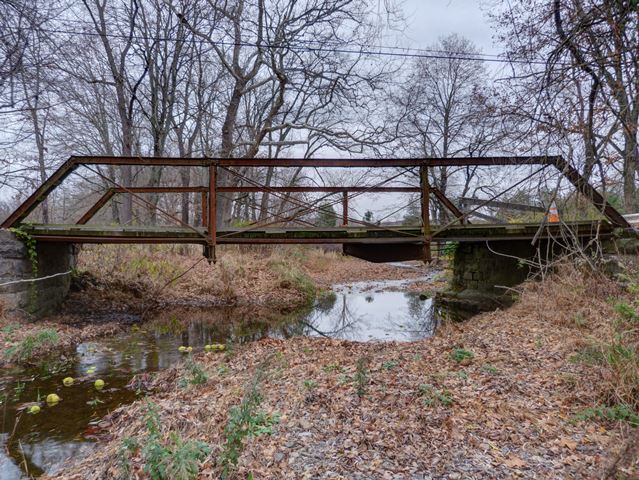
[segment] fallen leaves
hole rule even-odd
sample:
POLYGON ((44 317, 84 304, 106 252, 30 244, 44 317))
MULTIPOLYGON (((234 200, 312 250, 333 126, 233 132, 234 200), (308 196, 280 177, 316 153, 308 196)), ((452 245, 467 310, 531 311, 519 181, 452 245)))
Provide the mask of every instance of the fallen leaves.
MULTIPOLYGON (((263 409, 282 415, 272 434, 248 439, 239 462, 238 478, 246 478, 250 471, 255 479, 288 478, 336 479, 493 478, 597 478, 609 453, 623 443, 621 428, 572 422, 574 412, 596 396, 596 378, 589 366, 569 361, 583 332, 565 323, 554 323, 534 309, 554 310, 554 298, 546 294, 543 306, 525 295, 520 303, 507 311, 481 315, 465 323, 462 330, 455 324, 446 326, 432 339, 411 343, 355 343, 319 338, 267 339, 241 347, 232 355, 197 355, 211 377, 206 384, 186 390, 174 388, 179 372, 164 372, 152 381, 165 386, 155 389, 154 399, 162 413, 164 432, 175 431, 186 438, 201 439, 219 451, 224 442, 224 429, 230 408, 237 405, 248 379, 267 355, 275 359, 262 384, 263 409), (369 358, 367 393, 359 399, 353 379, 357 371, 357 358, 369 358), (455 401, 426 404, 418 389, 423 383, 432 386, 432 392, 449 392, 455 401), (460 344, 474 355, 467 365, 450 360, 450 352, 460 344), (215 376, 223 364, 227 373, 215 376), (566 382, 566 375, 574 376, 575 382, 566 382)), ((80 460, 55 478, 97 478, 117 475, 112 461, 123 437, 139 435, 143 428, 140 402, 115 411, 111 416, 113 440, 103 444, 89 460, 80 460)), ((594 295, 574 299, 570 308, 584 309, 577 301, 592 303, 598 309, 607 309, 605 298, 594 295)), ((219 472, 214 453, 202 466, 201 477, 214 478, 219 472)))

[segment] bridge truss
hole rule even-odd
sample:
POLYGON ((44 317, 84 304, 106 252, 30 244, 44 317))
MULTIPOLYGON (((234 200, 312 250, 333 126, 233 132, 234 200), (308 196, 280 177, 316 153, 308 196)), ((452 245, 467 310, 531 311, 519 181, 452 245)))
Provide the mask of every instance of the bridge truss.
MULTIPOLYGON (((577 170, 559 156, 389 159, 191 158, 72 156, 64 163, 1 224, 4 229, 22 225, 36 240, 79 243, 192 243, 204 245, 207 256, 214 261, 216 245, 225 243, 246 244, 275 243, 342 243, 353 254, 383 261, 389 257, 384 250, 391 245, 395 245, 395 259, 421 258, 430 262, 431 243, 451 240, 464 241, 540 238, 540 224, 469 224, 468 217, 483 206, 499 204, 498 199, 514 186, 504 189, 487 200, 461 199, 476 208, 462 212, 444 193, 430 185, 428 169, 434 167, 516 166, 530 165, 540 167, 514 185, 520 184, 547 168, 556 168, 607 220, 592 222, 578 222, 572 226, 578 236, 591 236, 611 233, 614 228, 633 231, 629 223, 577 170), (287 210, 269 216, 266 220, 236 229, 218 228, 216 220, 218 194, 247 192, 268 193, 276 197, 296 193, 342 194, 337 202, 342 204, 342 227, 318 228, 310 226, 303 218, 307 213, 320 211, 317 202, 307 202, 290 196, 285 199, 293 205, 287 210), (24 220, 68 177, 80 167, 85 167, 111 185, 74 225, 26 224, 24 220), (400 172, 371 186, 291 186, 277 187, 261 184, 241 173, 243 169, 260 167, 331 168, 397 168, 400 172), (421 227, 391 227, 349 218, 349 200, 366 193, 414 193, 420 195, 421 227), (99 165, 148 167, 157 166, 180 167, 205 167, 208 171, 208 185, 188 187, 141 187, 119 184, 96 169, 99 165), (115 196, 120 194, 131 195, 138 203, 149 206, 176 223, 176 227, 88 225, 89 221, 115 196), (146 200, 143 194, 194 193, 201 197, 202 225, 193 227, 146 200), (429 206, 433 196, 450 212, 452 220, 445 225, 431 225, 429 206), (408 171, 419 177, 419 186, 394 186, 388 184, 408 171), (222 169, 238 179, 239 186, 218 185, 218 174, 222 169), (291 222, 302 227, 290 227, 291 222)), ((545 225, 543 235, 552 236, 559 225, 545 225)))

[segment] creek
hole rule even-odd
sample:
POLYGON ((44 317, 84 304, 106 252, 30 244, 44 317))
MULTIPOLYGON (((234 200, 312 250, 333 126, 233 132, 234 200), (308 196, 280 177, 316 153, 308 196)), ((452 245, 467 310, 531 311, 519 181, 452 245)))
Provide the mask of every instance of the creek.
POLYGON ((123 405, 133 402, 143 394, 131 381, 135 375, 149 374, 180 364, 187 356, 177 349, 181 346, 192 346, 194 353, 201 352, 206 344, 242 344, 266 337, 287 338, 301 335, 330 337, 353 341, 413 341, 433 336, 437 323, 432 300, 418 293, 404 292, 409 281, 361 282, 334 286, 334 294, 325 296, 309 307, 285 314, 246 308, 184 308, 161 311, 143 324, 135 325, 126 333, 97 341, 77 345, 74 351, 61 354, 30 368, 17 367, 0 371, 0 398, 2 410, 2 425, 0 436, 0 480, 12 480, 39 476, 45 473, 53 475, 70 459, 91 453, 104 430, 101 420, 106 414, 123 405), (44 400, 49 393, 56 393, 61 399, 56 405, 48 406, 44 400), (42 411, 31 415, 26 409, 38 401, 42 411), (105 382, 104 388, 98 391, 93 384, 98 378, 105 382), (67 377, 75 378, 72 386, 64 386, 62 380, 67 377))

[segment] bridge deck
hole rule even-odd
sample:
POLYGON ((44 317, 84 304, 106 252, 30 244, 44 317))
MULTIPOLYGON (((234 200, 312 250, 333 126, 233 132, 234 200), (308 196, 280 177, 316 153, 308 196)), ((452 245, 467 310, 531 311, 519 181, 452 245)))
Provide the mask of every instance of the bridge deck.
MULTIPOLYGON (((343 243, 385 244, 420 243, 424 240, 420 227, 360 227, 306 228, 282 227, 278 228, 244 229, 218 229, 216 242, 220 244, 321 243, 343 243)), ((153 243, 206 244, 207 232, 205 228, 193 228, 158 226, 138 226, 128 227, 120 226, 64 224, 29 224, 22 227, 37 240, 78 243, 153 243)), ((481 224, 449 226, 441 231, 436 225, 432 225, 433 241, 450 241, 519 240, 561 235, 562 225, 556 224, 545 225, 541 230, 538 222, 527 224, 481 224)), ((589 221, 563 224, 569 226, 573 233, 580 237, 606 236, 612 233, 613 227, 607 221, 589 221)))

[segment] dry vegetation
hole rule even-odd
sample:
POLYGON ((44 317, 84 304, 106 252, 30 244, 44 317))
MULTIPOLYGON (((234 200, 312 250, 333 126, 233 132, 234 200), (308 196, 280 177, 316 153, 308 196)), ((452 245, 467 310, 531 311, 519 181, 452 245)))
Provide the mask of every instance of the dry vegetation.
POLYGON ((93 299, 81 298, 87 301, 105 301, 109 303, 126 303, 133 307, 151 303, 156 307, 169 303, 201 305, 256 305, 278 308, 289 308, 301 305, 313 298, 318 289, 327 289, 336 283, 360 280, 413 278, 425 274, 427 268, 404 269, 384 264, 373 264, 334 252, 325 252, 320 249, 295 246, 261 247, 245 248, 233 246, 218 248, 218 262, 210 266, 202 256, 200 248, 194 247, 183 254, 183 247, 96 246, 87 248, 80 255, 79 270, 88 272, 93 278, 88 280, 100 289, 100 295, 93 289, 87 289, 93 299))
POLYGON ((147 399, 117 410, 108 419, 107 441, 91 457, 70 466, 59 478, 139 478, 163 468, 183 472, 183 478, 248 478, 346 478, 350 479, 421 478, 637 478, 639 467, 637 454, 638 322, 636 291, 632 280, 626 290, 607 278, 568 267, 543 282, 526 284, 519 302, 509 310, 485 314, 464 323, 447 325, 433 339, 410 343, 353 343, 323 339, 264 340, 227 353, 197 353, 184 367, 164 372, 153 380, 155 392, 147 399))

